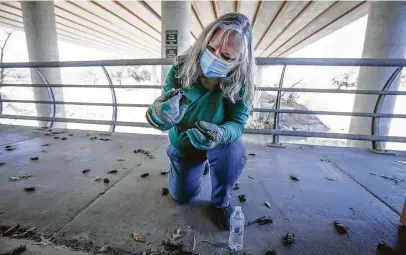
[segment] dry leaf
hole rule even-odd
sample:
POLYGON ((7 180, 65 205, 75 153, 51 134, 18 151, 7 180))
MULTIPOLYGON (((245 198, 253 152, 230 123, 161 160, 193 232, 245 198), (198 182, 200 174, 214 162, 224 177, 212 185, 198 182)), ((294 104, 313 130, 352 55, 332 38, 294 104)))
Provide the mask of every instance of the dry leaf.
POLYGON ((133 233, 132 235, 134 240, 138 242, 145 242, 145 240, 143 236, 138 233, 133 233))

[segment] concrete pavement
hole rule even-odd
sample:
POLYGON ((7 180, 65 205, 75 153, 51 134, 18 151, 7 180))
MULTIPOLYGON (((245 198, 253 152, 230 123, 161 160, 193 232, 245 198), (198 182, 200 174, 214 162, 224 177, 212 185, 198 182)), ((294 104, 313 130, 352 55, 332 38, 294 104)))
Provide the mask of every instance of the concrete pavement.
MULTIPOLYGON (((169 166, 165 150, 168 138, 161 136, 117 134, 111 136, 102 136, 97 132, 70 130, 62 134, 44 135, 50 131, 24 127, 4 126, 0 127, 0 162, 7 163, 0 167, 0 226, 9 226, 17 222, 25 227, 36 226, 38 234, 53 241, 49 249, 62 245, 84 252, 90 252, 99 247, 109 244, 112 248, 111 254, 139 254, 146 249, 163 249, 162 241, 178 228, 184 232, 183 242, 187 251, 192 251, 194 238, 196 239, 195 253, 206 254, 230 254, 227 246, 228 232, 220 230, 211 220, 209 210, 210 176, 204 177, 202 193, 190 204, 178 204, 168 196, 161 196, 161 189, 166 186, 166 177, 159 174, 169 166), (138 148, 146 148, 154 154, 154 160, 132 152, 138 148), (32 178, 12 182, 7 178, 31 172, 32 178), (135 242, 130 235, 134 232, 139 233, 145 237, 146 243, 135 242), (95 182, 94 176, 108 177, 111 183, 95 182), (31 193, 23 191, 26 185, 34 185, 38 189, 31 193), (89 140, 94 136, 111 139, 109 141, 89 140), (10 144, 17 149, 4 152, 4 146, 10 144), (106 174, 111 169, 119 170, 116 175, 106 174), (30 161, 30 156, 40 156, 38 161, 30 161), (88 174, 81 173, 84 168, 92 168, 88 174), (141 173, 150 173, 148 178, 140 178, 141 173), (54 139, 55 136, 69 138, 66 140, 54 139), (48 146, 40 146, 46 143, 52 144, 48 146)), ((376 254, 376 245, 382 241, 405 252, 405 235, 399 227, 399 215, 405 199, 406 183, 383 179, 380 175, 395 176, 400 180, 406 179, 406 165, 396 161, 406 161, 405 152, 394 156, 372 154, 365 150, 330 147, 289 145, 286 149, 269 148, 262 144, 247 143, 248 152, 253 153, 240 179, 240 189, 233 193, 232 205, 241 205, 236 196, 246 193, 249 200, 242 206, 247 222, 263 216, 271 216, 274 220, 273 224, 261 226, 252 225, 245 228, 245 253, 261 254, 274 249, 280 254, 376 254), (349 236, 336 234, 332 223, 336 220, 349 227, 349 236), (295 243, 288 247, 283 246, 282 238, 288 231, 295 234, 295 243), (295 174, 300 181, 294 182, 288 177, 295 174), (263 202, 270 202, 270 210, 263 202)), ((5 249, 16 240, 0 238, 0 248, 5 249)), ((36 253, 27 249, 34 254, 57 254, 53 253, 36 253)))

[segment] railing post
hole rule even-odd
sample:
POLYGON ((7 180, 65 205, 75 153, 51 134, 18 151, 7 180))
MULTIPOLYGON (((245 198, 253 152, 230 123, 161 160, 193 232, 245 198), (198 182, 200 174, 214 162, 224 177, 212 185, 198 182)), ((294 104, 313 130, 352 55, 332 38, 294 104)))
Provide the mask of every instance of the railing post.
POLYGON ((115 131, 116 124, 114 124, 117 120, 117 104, 116 95, 113 82, 105 66, 101 66, 105 74, 108 81, 111 93, 112 99, 112 104, 113 102, 112 109, 113 107, 112 114, 112 118, 113 124, 110 125, 109 133, 114 133, 115 131))
MULTIPOLYGON (((54 118, 56 113, 56 106, 54 102, 55 102, 55 97, 53 92, 52 87, 48 86, 46 87, 47 91, 49 100, 51 101, 50 106, 50 112, 49 116, 52 118, 54 118)), ((49 83, 45 76, 42 73, 38 68, 34 68, 34 70, 35 70, 46 85, 49 85, 49 83)), ((47 126, 48 128, 52 128, 54 123, 53 119, 52 121, 48 121, 47 126)))
MULTIPOLYGON (((274 116, 273 128, 276 132, 276 130, 279 130, 279 113, 275 111, 274 116)), ((282 94, 280 90, 278 90, 275 102, 275 106, 274 109, 280 109, 280 106, 282 94)), ((272 138, 272 143, 268 144, 269 145, 274 146, 278 146, 282 145, 279 143, 279 135, 273 135, 272 138)), ((286 65, 284 65, 282 70, 278 87, 281 88, 283 87, 284 75, 285 75, 286 65)))
MULTIPOLYGON (((403 67, 398 67, 392 74, 385 84, 382 89, 382 91, 388 91, 393 82, 401 71, 403 67)), ((371 127, 371 135, 379 135, 379 122, 380 118, 374 117, 372 118, 371 127)), ((377 99, 374 110, 374 113, 380 113, 383 105, 386 94, 380 94, 377 99)), ((372 141, 372 147, 371 151, 374 152, 381 153, 385 151, 386 150, 382 150, 381 142, 377 141, 372 141)))

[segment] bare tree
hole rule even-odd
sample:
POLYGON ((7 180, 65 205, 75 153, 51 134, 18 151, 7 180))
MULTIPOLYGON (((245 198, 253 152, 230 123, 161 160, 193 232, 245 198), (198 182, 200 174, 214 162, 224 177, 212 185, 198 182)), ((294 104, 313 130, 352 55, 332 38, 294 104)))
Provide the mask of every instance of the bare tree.
POLYGON ((117 81, 118 81, 121 86, 122 84, 123 79, 124 81, 125 75, 125 70, 123 66, 121 69, 121 70, 116 71, 112 73, 112 78, 117 81))
MULTIPOLYGON (((281 92, 281 98, 286 100, 289 103, 295 103, 297 100, 301 95, 299 92, 290 92, 285 91, 281 92)), ((289 88, 294 88, 301 85, 303 78, 298 81, 292 84, 289 88)))
MULTIPOLYGON (((281 92, 281 99, 285 100, 287 103, 291 104, 296 102, 301 95, 299 92, 290 92, 285 91, 281 92)), ((303 78, 296 82, 295 82, 287 88, 294 88, 301 85, 303 78)), ((270 123, 271 117, 272 117, 274 113, 269 113, 266 118, 265 123, 270 123)), ((275 97, 274 106, 273 108, 276 108, 276 99, 275 97)), ((277 85, 278 84, 274 84, 275 88, 277 85)))
POLYGON ((151 74, 146 70, 139 70, 141 69, 137 66, 134 66, 129 72, 129 76, 133 78, 136 82, 139 82, 151 79, 151 74))
MULTIPOLYGON (((9 40, 13 32, 9 32, 5 30, 3 31, 6 33, 6 37, 2 45, 1 47, 0 45, 0 63, 3 63, 4 56, 6 47, 9 40)), ((5 70, 6 69, 2 68, 0 70, 0 84, 3 84, 6 74, 5 70)))
POLYGON ((346 72, 348 73, 344 73, 343 77, 341 78, 334 77, 332 80, 333 84, 333 86, 337 87, 337 89, 345 88, 347 89, 355 86, 355 82, 351 82, 350 73, 346 72))

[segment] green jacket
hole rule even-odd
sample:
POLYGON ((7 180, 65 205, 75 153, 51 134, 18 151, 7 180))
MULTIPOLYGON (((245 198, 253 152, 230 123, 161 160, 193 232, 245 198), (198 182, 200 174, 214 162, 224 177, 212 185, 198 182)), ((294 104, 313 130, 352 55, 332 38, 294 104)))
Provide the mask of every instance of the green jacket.
MULTIPOLYGON (((171 144, 177 151, 183 155, 196 152, 200 152, 191 143, 186 133, 187 130, 195 127, 195 121, 204 121, 212 123, 224 128, 223 143, 229 143, 235 141, 243 134, 244 128, 248 118, 249 110, 242 100, 238 100, 234 104, 230 100, 223 96, 223 92, 219 86, 212 90, 206 90, 198 81, 190 88, 183 88, 183 96, 180 103, 189 105, 186 112, 180 123, 173 125, 164 125, 155 114, 152 114, 153 109, 149 109, 147 113, 150 124, 163 131, 169 129, 169 139, 171 144)), ((163 88, 163 92, 169 91, 172 87, 176 89, 181 87, 181 83, 176 77, 177 66, 172 66, 168 74, 163 88)))

